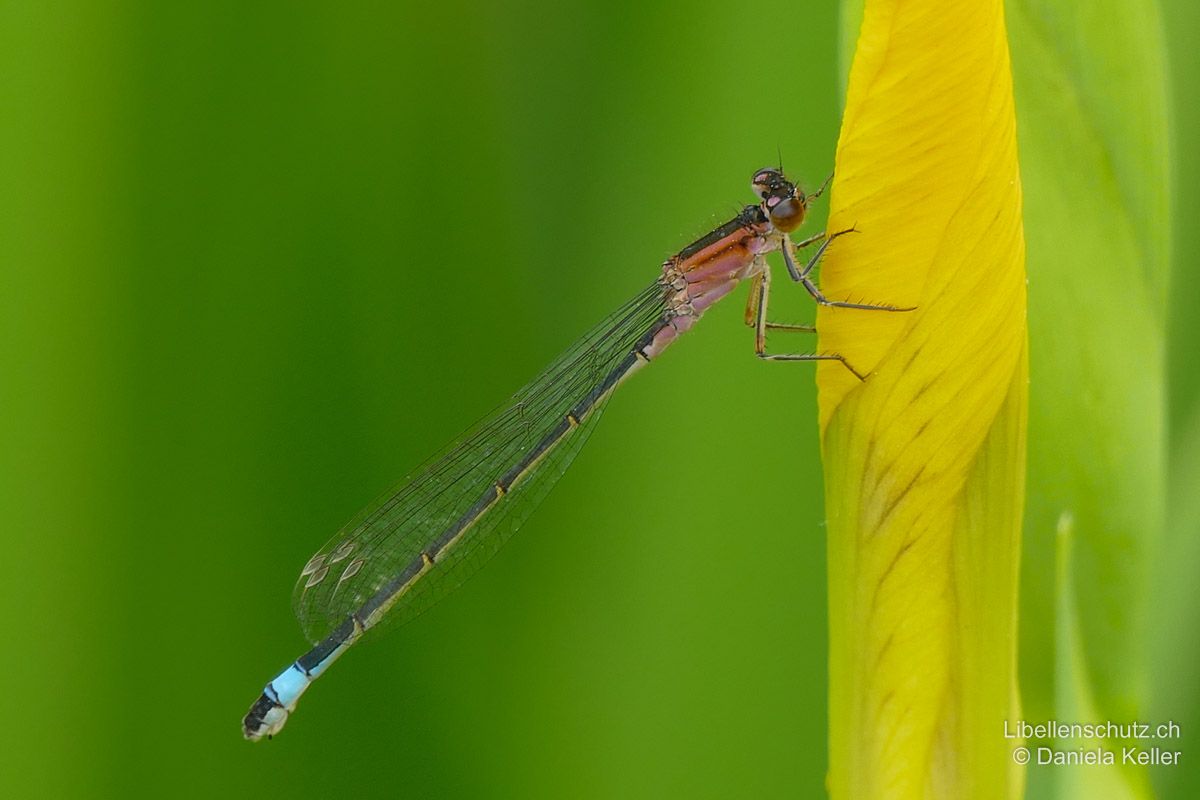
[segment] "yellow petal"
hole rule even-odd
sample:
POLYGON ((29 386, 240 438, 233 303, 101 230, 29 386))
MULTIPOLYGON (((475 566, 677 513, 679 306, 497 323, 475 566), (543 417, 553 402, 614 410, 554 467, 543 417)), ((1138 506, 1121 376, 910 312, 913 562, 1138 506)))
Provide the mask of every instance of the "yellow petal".
POLYGON ((997 0, 868 0, 852 69, 837 156, 828 231, 857 228, 831 246, 822 268, 821 287, 828 299, 918 307, 911 313, 820 308, 821 351, 839 353, 869 378, 862 383, 835 361, 820 364, 818 377, 829 533, 831 641, 830 788, 833 798, 1013 797, 1021 781, 1010 754, 1018 742, 1004 738, 1004 720, 1015 720, 1016 585, 1024 468, 1026 388, 1025 275, 1012 89, 1002 3, 997 0))

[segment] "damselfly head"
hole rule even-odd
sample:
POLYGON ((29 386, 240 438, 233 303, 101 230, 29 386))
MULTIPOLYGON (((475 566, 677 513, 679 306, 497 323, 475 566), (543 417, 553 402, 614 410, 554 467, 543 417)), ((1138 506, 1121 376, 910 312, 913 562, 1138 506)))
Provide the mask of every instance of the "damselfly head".
POLYGON ((776 228, 786 233, 793 231, 801 225, 804 219, 807 201, 804 194, 776 168, 764 168, 755 173, 752 179, 752 188, 762 200, 762 208, 776 228))
POLYGON ((794 192, 795 188, 779 168, 768 167, 759 170, 752 176, 752 188, 761 199, 765 200, 770 196, 794 192))

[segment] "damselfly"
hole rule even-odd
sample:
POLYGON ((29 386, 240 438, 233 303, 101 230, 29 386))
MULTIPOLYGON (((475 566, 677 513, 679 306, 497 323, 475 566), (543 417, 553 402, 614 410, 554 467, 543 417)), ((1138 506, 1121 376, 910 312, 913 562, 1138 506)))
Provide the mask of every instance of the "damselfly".
POLYGON ((752 284, 745 317, 755 332, 754 352, 762 359, 777 361, 838 360, 860 380, 865 377, 839 354, 770 354, 765 349, 768 329, 814 332, 813 326, 776 324, 767 320, 770 278, 766 255, 779 249, 790 278, 804 286, 818 304, 852 309, 906 311, 898 307, 827 300, 812 280, 812 271, 831 242, 849 230, 793 242, 789 235, 803 223, 808 204, 826 188, 806 196, 776 168, 755 172, 751 185, 761 200, 665 261, 658 279, 580 339, 512 399, 510 405, 489 415, 345 526, 303 567, 293 595, 294 610, 307 637, 316 645, 269 683, 242 722, 245 737, 254 741, 278 733, 308 686, 365 633, 381 624, 411 620, 473 574, 511 536, 568 467, 596 423, 610 394, 622 381, 656 357, 744 278, 752 284), (821 242, 805 265, 799 266, 797 250, 821 242))

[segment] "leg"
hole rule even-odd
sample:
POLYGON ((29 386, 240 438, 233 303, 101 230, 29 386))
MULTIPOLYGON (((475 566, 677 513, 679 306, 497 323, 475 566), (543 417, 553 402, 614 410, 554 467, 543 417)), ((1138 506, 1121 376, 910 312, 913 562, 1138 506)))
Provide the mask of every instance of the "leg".
POLYGON ((750 289, 744 314, 745 325, 757 327, 761 324, 762 328, 795 332, 816 333, 816 327, 811 325, 776 323, 764 319, 759 321, 759 310, 762 304, 761 300, 765 292, 763 288, 764 278, 761 272, 751 279, 750 289))
POLYGON ((816 333, 817 329, 814 325, 798 324, 789 324, 777 323, 766 321, 765 328, 773 330, 778 330, 794 332, 811 333, 816 333))
POLYGON ((806 201, 810 202, 820 197, 827 188, 831 182, 835 174, 831 173, 830 174, 819 188, 813 193, 807 196, 806 201))
POLYGON ((761 359, 771 361, 838 361, 858 379, 865 382, 866 378, 861 374, 840 354, 758 354, 761 359))
POLYGON ((782 252, 785 264, 793 281, 800 282, 813 270, 823 256, 825 251, 834 240, 848 233, 857 232, 856 228, 851 227, 827 236, 823 233, 812 236, 799 243, 791 242, 790 237, 784 236, 782 243, 782 252), (822 239, 824 239, 821 245, 802 270, 797 267, 796 251, 822 239))
POLYGON ((752 283, 750 300, 747 306, 747 314, 754 309, 755 339, 755 353, 760 359, 770 361, 810 361, 835 360, 840 362, 861 381, 866 379, 839 354, 770 354, 765 352, 767 329, 778 329, 802 332, 816 332, 815 327, 804 325, 784 325, 766 322, 769 298, 770 273, 765 269, 752 283))
POLYGON ((759 301, 763 279, 761 272, 754 275, 751 279, 750 288, 744 313, 744 321, 747 326, 754 326, 758 317, 759 301))
POLYGON ((847 233, 855 232, 854 227, 834 233, 826 239, 801 270, 797 268, 795 258, 795 245, 785 236, 782 250, 785 264, 793 280, 801 283, 818 304, 825 306, 866 310, 880 310, 894 312, 905 312, 915 310, 915 307, 898 307, 887 304, 870 304, 828 300, 808 277, 819 261, 830 244, 837 238, 847 233))
POLYGON ((755 353, 761 357, 765 351, 767 323, 766 319, 768 310, 770 282, 770 268, 763 260, 762 269, 759 274, 760 280, 752 288, 757 289, 757 296, 754 300, 755 312, 755 353))
POLYGON ((754 325, 756 333, 756 351, 760 356, 765 350, 766 331, 770 329, 794 332, 816 333, 816 326, 801 324, 788 324, 771 322, 767 319, 769 302, 770 276, 769 268, 764 262, 762 270, 752 281, 751 292, 746 308, 747 324, 754 325))
POLYGON ((797 243, 793 243, 793 249, 802 249, 812 244, 825 238, 826 234, 824 232, 820 232, 809 237, 797 243))

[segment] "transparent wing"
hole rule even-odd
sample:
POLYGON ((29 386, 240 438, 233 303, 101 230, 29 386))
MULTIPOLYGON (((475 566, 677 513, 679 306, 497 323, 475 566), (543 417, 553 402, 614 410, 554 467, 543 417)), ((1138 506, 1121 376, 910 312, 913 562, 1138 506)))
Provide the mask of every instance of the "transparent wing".
POLYGON ((390 586, 403 581, 411 585, 390 608, 384 620, 389 627, 410 620, 459 586, 500 549, 566 470, 601 416, 608 386, 639 342, 663 323, 668 289, 656 281, 578 340, 535 379, 516 394, 508 405, 493 412, 355 517, 306 564, 293 592, 293 607, 306 637, 315 642, 390 586), (546 450, 504 494, 496 486, 541 448, 546 450), (583 402, 591 408, 566 435, 558 436, 568 415, 583 402), (436 551, 436 560, 422 565, 423 554, 436 551))

